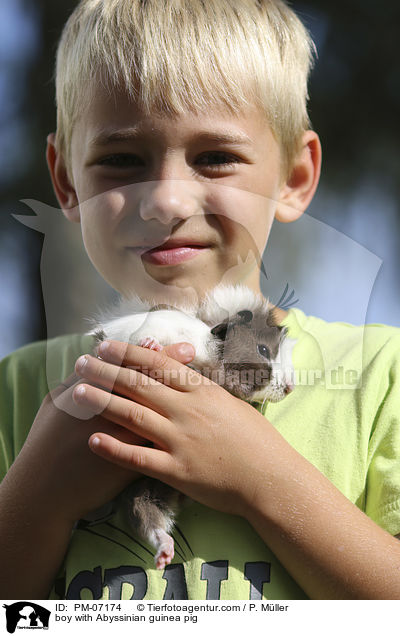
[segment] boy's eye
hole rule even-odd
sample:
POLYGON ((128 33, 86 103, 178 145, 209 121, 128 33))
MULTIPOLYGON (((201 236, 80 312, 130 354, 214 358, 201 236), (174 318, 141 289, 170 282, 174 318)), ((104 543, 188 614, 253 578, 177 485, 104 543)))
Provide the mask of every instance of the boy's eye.
POLYGON ((196 165, 203 167, 214 169, 219 169, 231 166, 240 162, 239 158, 234 155, 225 152, 219 151, 211 151, 206 153, 201 154, 196 160, 196 165))
POLYGON ((107 156, 102 158, 98 161, 98 165, 101 165, 119 168, 132 167, 141 167, 144 165, 144 161, 137 155, 125 153, 115 154, 107 156))

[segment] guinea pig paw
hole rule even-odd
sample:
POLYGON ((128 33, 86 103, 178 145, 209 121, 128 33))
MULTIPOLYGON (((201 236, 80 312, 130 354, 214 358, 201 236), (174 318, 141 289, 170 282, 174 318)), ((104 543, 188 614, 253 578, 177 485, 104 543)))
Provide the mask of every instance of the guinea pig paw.
POLYGON ((163 347, 156 338, 154 338, 150 336, 140 339, 139 346, 153 350, 158 351, 162 351, 163 347))
POLYGON ((165 534, 163 538, 163 542, 159 546, 158 550, 155 556, 155 560, 156 568, 159 570, 170 564, 174 557, 174 540, 169 535, 165 534))

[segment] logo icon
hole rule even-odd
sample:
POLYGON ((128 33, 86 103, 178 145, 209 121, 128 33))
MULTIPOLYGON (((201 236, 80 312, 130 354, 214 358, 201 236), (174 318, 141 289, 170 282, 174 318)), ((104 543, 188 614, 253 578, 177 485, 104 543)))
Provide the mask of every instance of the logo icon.
POLYGON ((48 629, 49 620, 51 612, 41 606, 31 602, 18 602, 10 605, 3 604, 3 606, 6 610, 7 631, 12 634, 14 633, 16 629, 48 629))

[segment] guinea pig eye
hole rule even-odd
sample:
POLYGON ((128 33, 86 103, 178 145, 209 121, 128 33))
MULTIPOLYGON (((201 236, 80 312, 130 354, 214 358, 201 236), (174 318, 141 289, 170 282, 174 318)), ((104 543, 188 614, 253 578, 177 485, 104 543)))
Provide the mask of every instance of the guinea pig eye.
POLYGON ((265 345, 261 344, 262 345, 258 345, 258 352, 264 357, 268 359, 270 359, 270 352, 269 348, 265 345))

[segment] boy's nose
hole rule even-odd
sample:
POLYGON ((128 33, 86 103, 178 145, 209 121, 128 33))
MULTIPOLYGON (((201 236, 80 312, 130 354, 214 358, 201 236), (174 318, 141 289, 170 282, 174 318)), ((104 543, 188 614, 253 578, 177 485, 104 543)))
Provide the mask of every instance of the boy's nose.
POLYGON ((171 179, 165 179, 155 182, 149 182, 146 186, 140 202, 140 215, 143 220, 147 220, 155 219, 164 224, 170 223, 175 220, 181 220, 202 212, 200 185, 194 181, 171 179))

